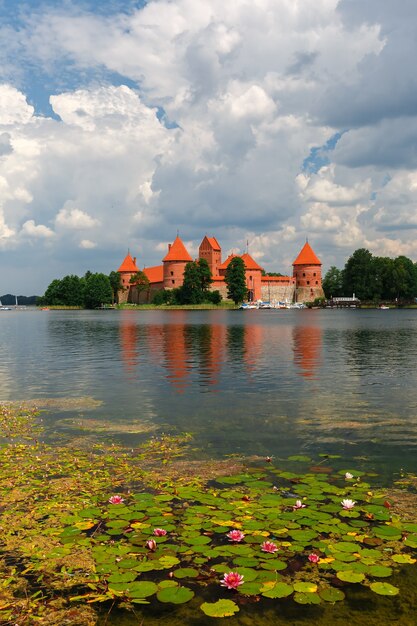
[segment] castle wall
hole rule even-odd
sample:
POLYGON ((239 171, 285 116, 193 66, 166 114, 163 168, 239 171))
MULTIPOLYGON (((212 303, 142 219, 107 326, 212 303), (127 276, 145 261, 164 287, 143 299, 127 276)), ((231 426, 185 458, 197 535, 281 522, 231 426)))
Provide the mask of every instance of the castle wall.
POLYGON ((294 266, 294 272, 293 274, 296 280, 296 302, 307 302, 312 301, 318 298, 324 297, 324 293, 322 288, 321 267, 320 265, 309 265, 300 265, 294 266))
POLYGON ((295 284, 266 284, 263 280, 261 291, 261 300, 266 302, 277 301, 283 302, 287 301, 289 302, 293 302, 295 294, 295 284))

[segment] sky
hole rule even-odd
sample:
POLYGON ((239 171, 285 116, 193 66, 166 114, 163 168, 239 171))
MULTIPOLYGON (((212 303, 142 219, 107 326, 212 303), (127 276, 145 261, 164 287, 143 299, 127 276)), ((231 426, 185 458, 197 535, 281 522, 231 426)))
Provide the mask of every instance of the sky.
POLYGON ((140 268, 160 264, 169 244, 179 234, 193 257, 204 235, 216 236, 225 254, 248 252, 267 270, 287 274, 306 238, 322 261, 324 273, 332 265, 342 268, 353 250, 364 246, 376 255, 396 257, 402 253, 417 262, 417 86, 417 2, 411 0, 125 0, 0 0, 0 294, 42 295, 52 280, 67 275, 116 270, 129 250, 140 268))

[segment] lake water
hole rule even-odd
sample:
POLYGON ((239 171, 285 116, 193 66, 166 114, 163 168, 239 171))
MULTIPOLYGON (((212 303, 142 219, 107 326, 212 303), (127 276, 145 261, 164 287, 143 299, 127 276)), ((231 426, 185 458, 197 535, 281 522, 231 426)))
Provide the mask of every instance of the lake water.
MULTIPOLYGON (((109 439, 133 444, 141 435, 124 435, 122 425, 142 421, 157 432, 192 432, 196 446, 212 457, 238 453, 273 456, 278 459, 302 452, 315 456, 319 453, 341 454, 345 457, 367 457, 378 472, 389 473, 402 467, 414 472, 417 447, 417 310, 345 310, 157 311, 33 311, 29 310, 0 312, 0 401, 15 400, 88 397, 102 403, 95 408, 80 407, 78 414, 85 420, 98 420, 111 425, 109 439)), ((47 429, 68 433, 68 419, 75 411, 63 411, 59 403, 56 409, 50 408, 45 420, 47 429)))

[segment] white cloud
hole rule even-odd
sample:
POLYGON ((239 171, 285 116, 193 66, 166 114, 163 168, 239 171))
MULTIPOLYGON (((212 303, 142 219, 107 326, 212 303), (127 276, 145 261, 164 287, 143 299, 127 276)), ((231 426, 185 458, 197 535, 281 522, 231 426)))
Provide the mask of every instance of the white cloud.
POLYGON ((79 246, 80 248, 85 249, 93 249, 97 247, 97 243, 94 242, 87 239, 84 239, 80 241, 79 246))
POLYGON ((44 225, 36 225, 34 220, 28 220, 22 225, 21 234, 28 237, 33 238, 46 239, 54 236, 54 232, 51 229, 44 225))
POLYGON ((85 212, 77 208, 69 209, 62 208, 58 213, 55 220, 57 227, 73 230, 79 230, 90 229, 99 224, 98 220, 92 217, 85 212))
POLYGON ((7 84, 0 85, 0 125, 24 124, 30 121, 33 115, 34 110, 33 106, 27 104, 25 96, 14 87, 7 84))

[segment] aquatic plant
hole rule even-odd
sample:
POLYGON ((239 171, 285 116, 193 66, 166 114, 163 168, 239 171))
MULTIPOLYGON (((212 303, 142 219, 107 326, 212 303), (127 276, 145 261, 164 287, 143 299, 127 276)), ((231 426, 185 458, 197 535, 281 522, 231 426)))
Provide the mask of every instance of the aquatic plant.
MULTIPOLYGON (((74 613, 73 624, 94 624, 93 604, 116 604, 127 609, 156 602, 180 605, 201 598, 200 610, 213 618, 236 614, 249 598, 312 604, 341 602, 352 585, 362 585, 377 595, 396 596, 400 589, 389 580, 396 569, 416 563, 417 525, 415 518, 401 519, 396 499, 386 491, 374 491, 366 474, 355 467, 351 474, 361 478, 346 482, 346 470, 321 472, 322 467, 305 457, 296 458, 305 471, 292 471, 264 462, 247 469, 210 479, 178 472, 177 460, 184 452, 190 437, 155 437, 135 451, 101 444, 85 447, 50 445, 40 442, 36 412, 20 412, 15 421, 21 434, 6 444, 0 450, 0 491, 2 506, 0 514, 0 572, 4 581, 0 588, 0 622, 9 624, 63 624, 65 611, 74 613), (31 434, 30 422, 37 432, 31 434)), ((11 408, 0 409, 2 417, 7 424, 11 408)))

